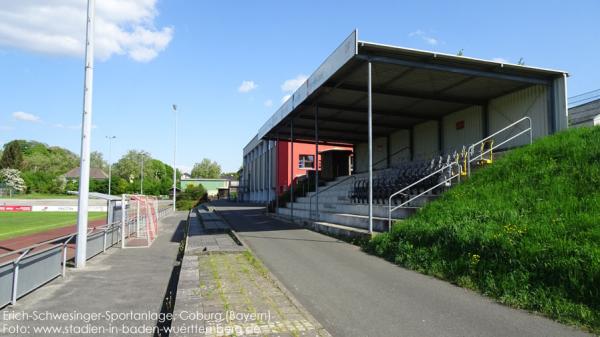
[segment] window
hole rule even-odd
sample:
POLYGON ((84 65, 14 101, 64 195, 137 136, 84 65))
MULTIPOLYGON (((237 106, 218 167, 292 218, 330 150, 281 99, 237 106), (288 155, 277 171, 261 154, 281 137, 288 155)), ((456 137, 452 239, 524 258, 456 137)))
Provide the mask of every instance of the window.
POLYGON ((299 155, 299 166, 297 166, 301 169, 313 169, 314 167, 314 155, 299 155))

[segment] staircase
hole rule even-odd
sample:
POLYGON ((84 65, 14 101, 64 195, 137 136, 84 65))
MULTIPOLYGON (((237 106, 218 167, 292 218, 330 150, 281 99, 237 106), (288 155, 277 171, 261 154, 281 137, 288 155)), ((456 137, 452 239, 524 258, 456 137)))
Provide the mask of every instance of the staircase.
MULTIPOLYGON (((383 232, 389 230, 392 223, 396 221, 405 219, 413 214, 427 203, 437 198, 443 191, 470 174, 473 168, 488 165, 493 162, 493 150, 522 135, 529 133, 529 143, 532 143, 532 123, 529 117, 522 118, 489 136, 469 146, 464 158, 451 163, 432 173, 429 177, 436 178, 450 172, 442 179, 438 180, 436 186, 423 190, 411 191, 411 184, 386 198, 373 203, 373 232, 383 232), (516 134, 510 134, 500 142, 494 143, 495 137, 514 131, 521 123, 528 123, 528 127, 516 134), (476 147, 481 147, 477 154, 476 147)), ((369 235, 369 203, 357 203, 350 199, 349 193, 356 179, 364 179, 369 173, 362 173, 349 176, 344 176, 319 187, 319 193, 309 192, 303 197, 298 197, 295 201, 277 209, 277 215, 309 226, 320 231, 348 236, 369 235)), ((374 172, 374 174, 385 174, 388 169, 374 172)), ((415 181, 414 186, 418 186, 419 181, 415 181)))
MULTIPOLYGON (((317 198, 314 192, 308 192, 305 197, 298 197, 294 203, 287 203, 286 207, 281 207, 277 210, 277 214, 285 218, 290 218, 293 210, 294 221, 307 225, 326 227, 346 228, 358 232, 368 233, 369 226, 368 217, 369 204, 365 203, 356 203, 348 198, 348 193, 355 179, 365 177, 367 173, 340 177, 319 187, 318 204, 318 218, 317 214, 317 198)), ((388 230, 388 208, 387 203, 373 205, 373 231, 382 232, 388 230)), ((401 220, 410 216, 419 208, 429 201, 437 197, 437 195, 430 194, 421 197, 409 207, 404 208, 394 213, 394 220, 401 220)))

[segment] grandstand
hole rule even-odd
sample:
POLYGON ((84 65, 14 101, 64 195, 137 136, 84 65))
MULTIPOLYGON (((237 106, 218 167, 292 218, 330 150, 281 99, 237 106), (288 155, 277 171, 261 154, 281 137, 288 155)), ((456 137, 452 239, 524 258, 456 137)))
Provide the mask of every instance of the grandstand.
MULTIPOLYGON (((244 164, 241 193, 253 197, 246 200, 271 203, 278 214, 298 221, 321 226, 344 226, 367 232, 387 230, 392 219, 402 219, 461 180, 467 179, 472 170, 491 164, 504 152, 567 127, 566 72, 497 62, 360 41, 355 30, 268 120, 244 149, 244 164), (288 192, 282 195, 275 187, 274 177, 279 169, 276 147, 279 141, 315 144, 315 156, 320 156, 319 145, 351 147, 350 174, 341 174, 327 180, 319 178, 319 172, 327 169, 315 170, 313 179, 304 179, 310 186, 300 188, 298 176, 292 179, 288 192)), ((298 154, 292 152, 286 160, 294 163, 298 154)))

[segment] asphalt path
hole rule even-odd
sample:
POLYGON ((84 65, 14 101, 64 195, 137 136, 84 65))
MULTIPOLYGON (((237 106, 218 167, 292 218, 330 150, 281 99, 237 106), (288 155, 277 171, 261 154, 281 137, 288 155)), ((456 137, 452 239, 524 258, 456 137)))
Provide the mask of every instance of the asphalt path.
POLYGON ((266 216, 262 208, 223 203, 216 203, 216 209, 230 224, 242 239, 273 273, 333 336, 400 336, 404 337, 461 336, 485 337, 490 336, 520 337, 525 336, 592 336, 579 330, 527 312, 506 307, 480 295, 440 280, 398 267, 380 258, 366 254, 357 247, 321 234, 266 216))

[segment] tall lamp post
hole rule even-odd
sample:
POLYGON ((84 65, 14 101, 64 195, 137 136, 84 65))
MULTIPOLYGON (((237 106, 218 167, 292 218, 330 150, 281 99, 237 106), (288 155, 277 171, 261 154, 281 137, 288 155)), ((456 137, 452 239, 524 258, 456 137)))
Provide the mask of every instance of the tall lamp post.
POLYGON ((76 269, 85 267, 86 260, 88 221, 89 176, 90 174, 90 144, 92 120, 92 96, 93 76, 94 54, 94 28, 95 0, 88 0, 87 8, 85 56, 84 91, 84 97, 82 123, 79 188, 78 199, 77 232, 77 238, 75 262, 76 269))
POLYGON ((109 142, 109 154, 108 158, 109 170, 109 179, 108 190, 108 194, 111 195, 111 191, 112 175, 112 171, 111 152, 111 148, 112 140, 116 138, 116 136, 106 136, 109 142))
POLYGON ((177 210, 176 209, 176 162, 177 140, 177 105, 173 103, 172 108, 172 109, 174 113, 175 120, 174 139, 174 144, 173 163, 173 211, 177 210))
POLYGON ((144 171, 144 154, 142 150, 141 164, 140 173, 141 180, 140 183, 140 195, 143 195, 143 189, 144 171))

